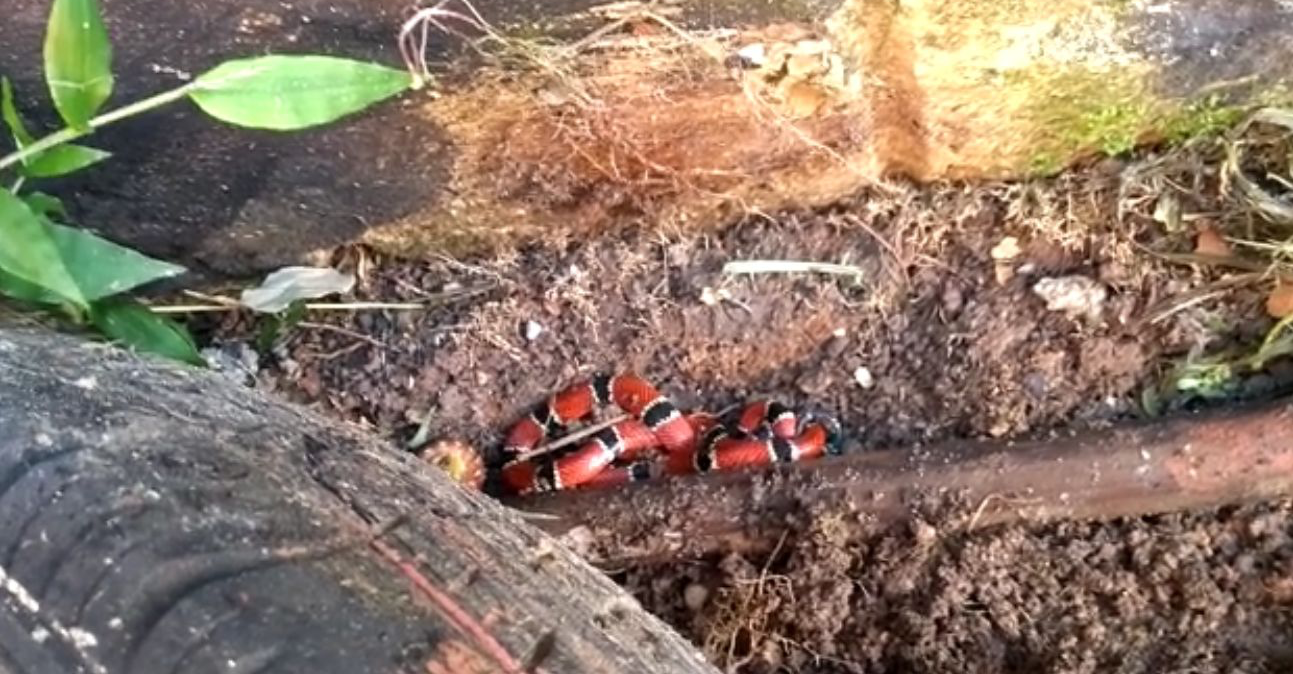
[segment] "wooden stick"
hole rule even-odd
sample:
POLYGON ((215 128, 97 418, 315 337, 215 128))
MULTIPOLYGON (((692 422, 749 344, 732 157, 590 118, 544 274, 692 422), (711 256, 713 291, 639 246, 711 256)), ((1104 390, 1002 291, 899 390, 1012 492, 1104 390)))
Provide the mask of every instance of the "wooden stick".
POLYGON ((1293 399, 1260 406, 1125 425, 1105 430, 1022 443, 970 441, 904 450, 866 451, 766 471, 691 476, 639 484, 620 489, 543 494, 508 503, 526 511, 550 516, 533 523, 558 536, 581 526, 592 532, 596 542, 588 554, 595 562, 608 564, 676 560, 727 550, 767 551, 783 531, 803 526, 804 513, 821 505, 871 518, 883 525, 907 517, 914 497, 957 495, 978 506, 971 519, 974 527, 1017 521, 1041 522, 1062 519, 1102 519, 1195 509, 1293 495, 1293 399))
POLYGON ((596 423, 531 450, 517 455, 514 460, 523 461, 538 457, 574 443, 630 418, 628 414, 622 414, 601 422, 596 423))

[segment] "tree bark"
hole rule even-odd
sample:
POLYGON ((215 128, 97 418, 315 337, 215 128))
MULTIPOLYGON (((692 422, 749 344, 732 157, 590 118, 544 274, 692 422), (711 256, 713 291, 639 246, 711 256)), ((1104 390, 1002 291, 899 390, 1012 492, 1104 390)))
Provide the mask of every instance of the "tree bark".
POLYGON ((610 566, 649 561, 674 561, 714 552, 771 549, 785 532, 802 528, 805 513, 826 510, 837 513, 855 512, 862 519, 883 525, 909 517, 914 500, 953 495, 975 506, 974 516, 959 523, 970 526, 1019 521, 1041 522, 1064 518, 1103 519, 1199 509, 1293 495, 1293 402, 1283 400, 1260 407, 1128 425, 1098 432, 1023 443, 955 442, 930 447, 856 453, 759 473, 742 472, 631 485, 632 492, 571 491, 513 501, 512 506, 543 518, 535 521, 548 532, 592 544, 584 551, 589 558, 610 566))
POLYGON ((0 670, 19 673, 90 672, 399 672, 477 674, 500 672, 714 672, 697 651, 594 569, 493 501, 461 490, 439 471, 355 431, 252 391, 218 375, 130 356, 116 349, 42 332, 0 327, 0 591, 0 670))
MULTIPOLYGON (((357 239, 398 255, 471 253, 646 223, 712 228, 746 212, 822 206, 897 174, 915 179, 1011 177, 1050 171, 1096 152, 1119 153, 1145 139, 1182 137, 1224 125, 1246 104, 1288 101, 1293 14, 1281 0, 1180 0, 1166 4, 1048 0, 952 3, 935 0, 790 0, 754 4, 712 0, 645 6, 589 0, 501 1, 478 5, 482 15, 506 40, 479 44, 488 56, 478 59, 459 37, 433 32, 431 61, 440 64, 432 87, 320 131, 285 136, 223 127, 186 106, 109 128, 93 140, 117 156, 73 181, 48 186, 73 200, 77 220, 151 253, 229 275, 272 268, 357 239)), ((109 30, 116 44, 117 104, 157 91, 229 58, 268 51, 320 52, 399 65, 395 32, 410 4, 404 0, 208 0, 197 4, 158 0, 105 0, 109 30)), ((38 64, 47 0, 15 0, 0 27, 0 67, 16 79, 21 107, 53 124, 38 64)))

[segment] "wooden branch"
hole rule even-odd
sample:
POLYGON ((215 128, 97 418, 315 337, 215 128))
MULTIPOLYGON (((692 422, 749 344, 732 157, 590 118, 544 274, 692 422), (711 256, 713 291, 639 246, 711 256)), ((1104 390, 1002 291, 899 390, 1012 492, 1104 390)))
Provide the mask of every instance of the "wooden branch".
POLYGON ((724 550, 767 550, 784 531, 803 524, 802 514, 814 508, 835 507, 873 517, 882 524, 906 518, 914 497, 959 494, 980 506, 964 525, 973 527, 1020 520, 1099 519, 1197 509, 1293 494, 1293 401, 1285 400, 1263 406, 1131 425, 1030 443, 956 442, 925 448, 864 452, 761 472, 689 477, 635 485, 629 493, 618 490, 557 493, 510 502, 516 508, 545 515, 535 524, 556 535, 580 531, 579 539, 595 541, 588 555, 601 564, 677 559, 724 550))

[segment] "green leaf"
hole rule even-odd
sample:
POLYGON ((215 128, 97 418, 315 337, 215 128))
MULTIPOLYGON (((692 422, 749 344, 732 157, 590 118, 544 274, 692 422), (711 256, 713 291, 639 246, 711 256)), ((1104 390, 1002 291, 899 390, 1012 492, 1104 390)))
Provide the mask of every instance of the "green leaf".
POLYGON ((54 243, 61 260, 86 300, 91 302, 124 292, 149 282, 179 275, 185 271, 184 267, 151 258, 80 228, 61 225, 45 219, 44 223, 49 237, 54 243))
POLYGON ((14 102, 12 86, 8 78, 0 78, 0 115, 10 130, 19 149, 34 142, 34 139, 26 129, 24 124, 18 113, 14 102))
POLYGON ((39 191, 34 191, 26 194, 22 198, 31 210, 38 215, 50 218, 55 215, 62 219, 66 220, 68 216, 66 209, 60 199, 39 191))
POLYGON ((94 303, 90 310, 90 321, 108 338, 143 352, 159 355, 195 365, 205 365, 191 336, 184 326, 166 317, 154 313, 147 307, 126 298, 116 298, 94 303))
POLYGON ((114 86, 111 71, 112 49, 96 0, 54 0, 49 18, 44 45, 45 77, 57 110, 68 125, 79 130, 87 130, 89 121, 109 97, 114 86))
POLYGON ((39 287, 82 309, 87 308, 88 302, 80 287, 65 265, 58 246, 50 235, 50 230, 45 221, 30 209, 26 203, 6 190, 0 190, 0 270, 19 280, 39 287))
POLYGON ((149 282, 183 273, 183 267, 148 257, 82 229, 55 223, 41 212, 46 208, 62 210, 61 204, 51 197, 37 193, 28 197, 35 206, 31 206, 6 191, 0 191, 0 272, 6 272, 11 279, 0 279, 0 289, 17 298, 51 304, 67 302, 83 309, 92 301, 121 293, 149 282))
POLYGON ((271 55, 257 58, 228 61, 199 76, 189 96, 206 113, 222 121, 241 126, 277 130, 295 130, 328 123, 399 93, 412 85, 411 76, 406 72, 371 63, 327 56, 309 55, 271 55))
POLYGON ((22 169, 23 174, 32 178, 47 178, 63 175, 77 171, 99 162, 111 156, 108 152, 84 146, 72 144, 64 144, 52 148, 39 154, 22 169))
POLYGON ((299 300, 291 303, 284 311, 266 316, 257 333, 255 344, 257 352, 268 353, 281 336, 295 327, 305 316, 306 309, 304 300, 299 300))
POLYGON ((3 271, 0 271, 0 293, 15 299, 30 303, 57 305, 63 302, 62 298, 35 284, 3 271))
MULTIPOLYGON (((110 157, 110 153, 81 145, 63 144, 24 160, 21 170, 22 175, 32 178, 45 178, 63 175, 82 169, 110 157)), ((10 129, 15 141, 16 146, 20 149, 34 142, 14 104, 12 88, 7 78, 0 78, 0 115, 10 129)))

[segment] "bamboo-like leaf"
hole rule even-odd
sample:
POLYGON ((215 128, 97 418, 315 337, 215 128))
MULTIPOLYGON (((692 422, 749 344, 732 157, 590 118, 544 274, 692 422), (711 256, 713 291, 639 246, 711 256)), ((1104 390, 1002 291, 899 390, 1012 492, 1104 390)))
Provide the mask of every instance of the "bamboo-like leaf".
POLYGON ((8 78, 0 78, 0 115, 9 128, 17 147, 21 148, 34 142, 34 138, 30 135, 17 111, 14 99, 12 86, 8 78))
POLYGON ((196 365, 204 365, 203 360, 188 330, 182 325, 164 316, 154 313, 147 307, 128 299, 115 298, 94 303, 90 310, 90 320, 103 334, 113 340, 142 352, 154 354, 196 365))
POLYGON ((81 130, 88 128, 88 122, 110 96, 113 86, 113 77, 111 73, 112 48, 100 12, 97 0, 54 0, 49 18, 44 45, 45 77, 57 110, 68 125, 81 130))
POLYGON ((45 222, 25 202, 6 190, 0 190, 0 270, 19 280, 43 289, 80 308, 87 308, 87 299, 64 263, 57 245, 51 237, 45 222))
MULTIPOLYGON (((110 157, 110 153, 92 148, 68 143, 54 147, 33 157, 25 159, 20 170, 24 176, 32 178, 45 178, 63 175, 82 169, 110 157)), ((17 110, 13 97, 12 86, 7 78, 0 78, 0 116, 11 131, 16 146, 20 149, 34 142, 17 110)))
POLYGON ((176 276, 184 272, 184 267, 152 258, 103 238, 81 228, 62 225, 46 220, 44 224, 49 237, 54 244, 62 263, 86 300, 92 301, 122 293, 147 283, 176 276))
POLYGON ((83 169, 106 159, 112 155, 108 152, 85 146, 70 144, 59 145, 39 154, 22 168, 22 174, 32 178, 46 178, 64 175, 83 169))
POLYGON ((320 55, 271 55, 226 62, 199 76, 189 96, 206 113, 227 123, 248 127, 277 130, 296 130, 328 123, 395 95, 408 88, 413 80, 407 72, 372 63, 320 55))
POLYGON ((37 193, 22 200, 7 192, 0 192, 0 272, 6 272, 10 280, 0 279, 0 290, 20 299, 51 304, 67 302, 84 309, 90 302, 122 293, 143 284, 184 273, 183 267, 151 258, 80 228, 55 223, 44 214, 62 207, 53 197, 37 193))
POLYGON ((52 219, 55 215, 64 220, 67 218, 67 211, 61 200, 44 192, 35 191, 24 194, 22 199, 36 215, 52 219))

